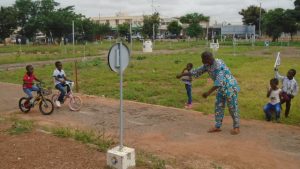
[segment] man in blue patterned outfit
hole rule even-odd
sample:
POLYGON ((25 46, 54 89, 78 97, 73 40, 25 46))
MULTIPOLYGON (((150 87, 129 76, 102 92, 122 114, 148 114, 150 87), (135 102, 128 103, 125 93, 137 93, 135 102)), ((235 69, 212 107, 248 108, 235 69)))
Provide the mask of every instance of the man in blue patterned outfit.
POLYGON ((240 121, 238 105, 238 97, 239 87, 236 80, 233 76, 229 69, 222 60, 214 58, 211 52, 207 52, 203 52, 201 56, 203 65, 200 67, 195 69, 190 72, 177 75, 177 79, 185 75, 191 75, 197 78, 206 72, 209 74, 210 78, 214 81, 214 85, 209 91, 205 92, 202 96, 206 98, 217 89, 215 108, 215 122, 216 120, 215 126, 208 130, 208 132, 217 132, 221 131, 222 121, 224 116, 224 112, 226 101, 230 113, 233 120, 233 128, 230 133, 234 135, 239 133, 240 121))

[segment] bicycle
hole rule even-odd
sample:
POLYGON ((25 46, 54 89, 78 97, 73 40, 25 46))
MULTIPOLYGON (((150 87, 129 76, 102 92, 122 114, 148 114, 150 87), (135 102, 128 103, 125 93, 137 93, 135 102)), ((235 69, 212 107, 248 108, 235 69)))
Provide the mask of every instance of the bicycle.
MULTIPOLYGON (((63 100, 64 103, 69 97, 70 100, 68 104, 69 109, 73 111, 79 111, 81 109, 82 105, 82 100, 79 96, 75 96, 73 93, 72 89, 74 85, 74 82, 70 81, 66 81, 66 83, 65 81, 66 87, 64 88, 69 87, 70 91, 66 94, 63 100)), ((58 93, 54 94, 53 94, 52 98, 52 102, 55 103, 58 99, 58 98, 60 95, 60 90, 58 93)))
POLYGON ((32 103, 30 102, 30 98, 26 97, 23 97, 19 99, 19 108, 22 112, 27 113, 32 109, 30 108, 34 108, 35 105, 39 105, 39 109, 42 114, 45 115, 49 115, 53 113, 54 107, 53 102, 49 99, 45 98, 46 95, 50 95, 51 94, 51 90, 50 89, 46 90, 47 89, 42 88, 42 83, 38 83, 37 86, 39 89, 39 91, 37 91, 37 96, 32 99, 34 99, 32 103))

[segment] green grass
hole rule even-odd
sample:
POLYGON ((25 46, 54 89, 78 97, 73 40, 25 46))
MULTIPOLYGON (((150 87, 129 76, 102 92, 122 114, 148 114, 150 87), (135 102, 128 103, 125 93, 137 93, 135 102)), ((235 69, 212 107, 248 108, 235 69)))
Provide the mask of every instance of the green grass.
MULTIPOLYGON (((181 52, 174 54, 155 55, 151 54, 146 55, 142 54, 132 56, 130 63, 124 74, 124 99, 148 103, 182 108, 186 100, 186 96, 184 86, 179 80, 175 78, 176 74, 180 73, 188 62, 192 62, 195 67, 201 65, 200 53, 206 48, 200 46, 198 51, 181 52)), ((264 114, 262 108, 268 101, 266 94, 266 89, 269 84, 269 80, 274 77, 273 67, 276 51, 289 50, 292 48, 284 48, 272 47, 268 48, 262 47, 257 47, 239 46, 236 51, 236 56, 233 56, 233 51, 232 47, 223 47, 216 53, 216 57, 223 59, 234 75, 236 77, 241 88, 239 95, 239 100, 240 114, 242 118, 264 120, 264 114)), ((78 69, 79 89, 81 93, 103 96, 119 99, 119 76, 108 68, 107 63, 103 63, 100 59, 78 63, 79 71, 78 69)), ((201 77, 193 81, 193 95, 194 109, 209 114, 214 113, 214 106, 215 96, 211 96, 207 99, 202 98, 201 94, 209 89, 213 85, 207 82, 208 77, 206 74, 201 77)), ((290 113, 290 118, 282 118, 282 123, 296 125, 300 125, 300 97, 296 96, 292 101, 292 105, 290 113)), ((281 74, 285 75, 290 68, 295 68, 299 73, 300 69, 300 58, 295 54, 288 57, 282 56, 282 62, 280 68, 281 74)), ((2 82, 20 83, 24 74, 24 70, 15 70, 13 71, 0 71, 0 78, 2 82)), ((55 67, 51 66, 37 67, 35 71, 36 76, 40 78, 48 84, 48 86, 52 86, 52 82, 51 75, 55 67)), ((74 63, 65 63, 64 68, 68 77, 74 80, 74 63)), ((298 73, 295 78, 300 83, 298 73)))
POLYGON ((100 152, 106 152, 108 148, 110 148, 114 143, 113 139, 110 138, 106 136, 104 132, 96 133, 93 131, 85 131, 76 129, 66 128, 52 128, 51 131, 53 135, 64 138, 72 138, 85 144, 91 144, 96 145, 100 152))
MULTIPOLYGON (((38 46, 28 45, 21 45, 21 49, 19 45, 14 45, 0 46, 0 64, 6 64, 21 63, 37 61, 42 61, 62 59, 69 58, 76 58, 86 56, 98 56, 107 52, 110 48, 116 41, 116 40, 109 41, 105 40, 100 42, 92 43, 88 43, 87 45, 79 44, 75 45, 74 52, 73 54, 73 45, 42 45, 38 46)), ((166 41, 156 40, 154 44, 153 43, 154 50, 175 50, 182 49, 199 48, 203 48, 207 45, 207 41, 199 40, 201 41, 189 40, 178 40, 166 41)), ((278 49, 278 46, 300 46, 300 42, 271 42, 269 48, 274 49, 278 49)), ((237 53, 244 52, 240 50, 248 50, 252 44, 248 42, 239 42, 236 51, 237 53)), ((221 46, 228 49, 228 55, 233 53, 232 41, 227 41, 225 42, 220 42, 221 46)), ((142 46, 143 46, 141 41, 133 41, 133 51, 142 51, 142 46)), ((262 46, 265 44, 259 41, 254 44, 257 46, 262 46)), ((124 42, 130 49, 131 45, 130 44, 124 41, 124 42)))
POLYGON ((137 151, 136 157, 137 155, 136 162, 136 166, 139 167, 143 167, 151 169, 165 169, 166 167, 166 162, 158 157, 153 155, 153 154, 142 151, 137 151))
POLYGON ((12 135, 18 135, 20 134, 27 133, 31 132, 34 126, 33 125, 33 121, 29 120, 15 119, 13 119, 13 124, 11 128, 9 130, 8 128, 8 133, 12 135))

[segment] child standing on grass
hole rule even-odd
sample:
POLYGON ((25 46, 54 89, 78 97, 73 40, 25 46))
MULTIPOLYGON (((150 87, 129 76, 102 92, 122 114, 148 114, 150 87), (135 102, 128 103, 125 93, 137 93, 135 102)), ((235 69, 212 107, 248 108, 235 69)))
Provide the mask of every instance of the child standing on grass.
POLYGON ((31 104, 32 102, 32 97, 33 99, 32 91, 39 91, 39 88, 37 86, 33 85, 33 82, 36 81, 41 82, 41 81, 37 79, 33 72, 34 70, 33 66, 31 65, 27 65, 26 67, 26 71, 27 71, 24 76, 23 79, 23 91, 27 94, 28 98, 29 99, 30 99, 31 104))
MULTIPOLYGON (((192 108, 192 79, 191 75, 185 75, 187 76, 182 76, 181 79, 182 81, 185 85, 186 90, 188 99, 186 105, 185 103, 185 108, 189 108, 188 109, 192 108)), ((189 63, 185 66, 187 67, 183 69, 182 74, 185 73, 186 73, 190 72, 193 67, 193 64, 191 63, 189 63)))
POLYGON ((299 89, 297 82, 294 77, 296 75, 296 71, 295 69, 291 69, 287 72, 287 76, 282 76, 278 73, 278 69, 275 69, 275 78, 282 81, 282 91, 281 104, 287 103, 286 104, 285 115, 286 119, 289 115, 289 113, 291 105, 291 101, 297 93, 298 93, 299 89))
POLYGON ((64 71, 62 68, 62 63, 60 61, 56 61, 58 62, 55 62, 56 69, 54 70, 53 75, 55 86, 55 88, 59 90, 60 92, 60 97, 59 95, 58 99, 55 104, 56 104, 57 107, 61 107, 62 102, 63 104, 64 97, 66 93, 64 87, 67 86, 67 93, 71 92, 70 91, 70 88, 64 82, 68 80, 64 71))
POLYGON ((270 87, 267 93, 267 97, 271 98, 268 104, 264 106, 264 110, 266 118, 267 121, 271 121, 272 113, 273 110, 275 113, 275 117, 277 122, 279 122, 281 109, 280 99, 281 93, 281 89, 278 88, 279 80, 275 78, 274 78, 270 80, 270 87))

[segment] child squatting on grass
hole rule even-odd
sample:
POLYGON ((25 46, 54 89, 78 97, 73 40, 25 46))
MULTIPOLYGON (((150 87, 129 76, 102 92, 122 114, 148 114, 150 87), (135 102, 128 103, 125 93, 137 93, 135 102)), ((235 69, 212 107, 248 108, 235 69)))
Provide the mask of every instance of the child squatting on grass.
MULTIPOLYGON (((182 76, 181 79, 182 81, 185 85, 186 90, 188 99, 185 105, 185 108, 189 108, 188 109, 192 108, 192 76, 190 75, 185 75, 187 76, 182 76)), ((191 63, 189 63, 185 66, 187 67, 183 69, 182 74, 185 73, 186 73, 190 72, 193 67, 193 64, 191 63)))
POLYGON ((53 75, 55 86, 55 88, 59 90, 60 92, 60 97, 59 95, 58 99, 55 104, 56 104, 57 107, 61 107, 62 102, 63 104, 65 94, 66 94, 64 87, 67 86, 67 93, 71 92, 70 91, 70 88, 65 83, 66 81, 70 81, 67 78, 65 73, 63 69, 62 68, 62 63, 60 61, 56 61, 58 62, 55 62, 56 69, 54 70, 53 75))
POLYGON ((37 86, 33 85, 34 80, 40 82, 42 82, 39 79, 38 80, 34 74, 34 69, 32 65, 27 65, 26 67, 26 71, 27 71, 24 76, 23 79, 23 91, 27 94, 28 98, 29 100, 30 98, 30 104, 33 104, 33 100, 32 97, 33 99, 32 91, 39 91, 39 88, 37 86))
POLYGON ((282 90, 278 88, 279 80, 275 78, 274 78, 270 80, 270 87, 267 92, 267 97, 271 99, 270 100, 269 103, 265 105, 263 109, 265 113, 265 116, 267 121, 271 121, 272 115, 272 111, 276 112, 275 113, 275 118, 278 123, 280 119, 281 107, 280 101, 281 93, 282 90))
POLYGON ((286 104, 285 115, 286 119, 289 115, 289 113, 291 105, 291 101, 297 93, 298 93, 299 89, 297 82, 294 77, 296 75, 296 71, 295 69, 291 69, 287 72, 287 76, 282 76, 278 73, 278 69, 276 67, 275 69, 275 78, 282 81, 282 91, 281 104, 287 103, 286 104))
POLYGON ((180 78, 183 76, 192 76, 197 78, 206 72, 208 73, 210 77, 214 82, 214 86, 208 91, 202 94, 203 97, 206 98, 217 89, 216 101, 215 106, 215 126, 209 129, 208 132, 212 133, 213 132, 217 132, 221 131, 221 128, 224 115, 224 111, 226 103, 227 103, 231 116, 233 120, 233 129, 229 132, 234 135, 241 133, 240 132, 240 119, 238 105, 238 93, 240 89, 236 80, 229 69, 223 61, 219 59, 214 58, 211 52, 206 51, 201 54, 202 61, 203 65, 186 73, 181 73, 175 77, 180 78))

